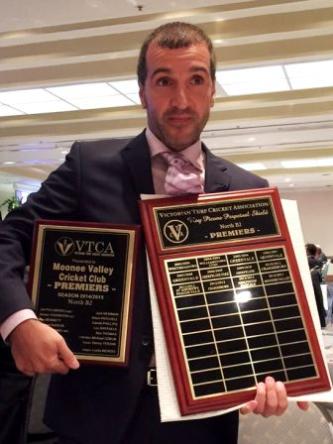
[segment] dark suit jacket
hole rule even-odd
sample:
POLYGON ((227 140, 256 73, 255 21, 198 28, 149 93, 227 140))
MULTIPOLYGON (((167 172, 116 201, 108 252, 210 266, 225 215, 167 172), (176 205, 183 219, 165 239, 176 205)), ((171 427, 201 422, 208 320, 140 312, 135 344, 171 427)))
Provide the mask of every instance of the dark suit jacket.
MULTIPOLYGON (((144 132, 122 149, 114 148, 114 141, 107 140, 94 142, 75 143, 64 164, 49 176, 39 191, 31 196, 26 204, 9 215, 2 228, 0 240, 0 322, 15 311, 31 306, 20 276, 30 253, 33 226, 35 218, 94 221, 121 224, 141 224, 137 202, 141 193, 150 194, 154 192, 149 151, 144 132)), ((140 391, 145 383, 146 372, 153 349, 153 343, 146 272, 144 248, 141 248, 136 275, 136 288, 134 300, 133 325, 130 364, 127 369, 114 369, 102 367, 84 366, 66 376, 57 375, 52 378, 46 411, 47 424, 61 434, 91 444, 118 443, 133 413, 140 391)), ((266 181, 214 155, 204 147, 206 154, 206 176, 205 191, 210 192, 257 188, 267 186, 266 181)))

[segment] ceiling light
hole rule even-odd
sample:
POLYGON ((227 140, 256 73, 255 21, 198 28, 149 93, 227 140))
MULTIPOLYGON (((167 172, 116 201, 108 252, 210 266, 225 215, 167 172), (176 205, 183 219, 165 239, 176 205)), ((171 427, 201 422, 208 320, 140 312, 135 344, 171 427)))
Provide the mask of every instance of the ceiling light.
POLYGON ((135 79, 131 79, 129 80, 115 81, 109 82, 107 83, 111 86, 117 90, 117 91, 127 95, 128 94, 138 94, 139 92, 139 88, 138 81, 135 79))
POLYGON ((43 89, 39 88, 24 90, 19 90, 4 92, 0 93, 0 117, 27 114, 36 114, 78 110, 79 109, 93 109, 126 106, 132 106, 140 103, 139 90, 137 80, 133 79, 110 82, 99 82, 51 87, 43 89))
POLYGON ((29 114, 34 114, 47 113, 67 111, 78 110, 75 107, 61 100, 53 100, 48 102, 28 103, 16 105, 19 109, 29 114))
POLYGON ((297 89, 309 88, 324 87, 333 86, 333 60, 324 60, 326 61, 308 62, 289 64, 285 65, 285 69, 289 78, 292 88, 297 89))
POLYGON ((333 166, 333 157, 328 157, 330 158, 301 159, 293 160, 281 161, 281 164, 283 168, 313 168, 318 167, 333 166))
POLYGON ((92 83, 62 86, 47 88, 47 90, 51 92, 58 97, 62 98, 71 102, 73 99, 82 98, 86 99, 98 97, 102 97, 106 95, 112 95, 117 93, 110 85, 104 82, 99 82, 97 83, 92 83))
POLYGON ((16 115, 20 115, 24 114, 23 112, 5 105, 1 105, 0 103, 0 117, 12 116, 16 115))
POLYGON ((238 164, 240 167, 246 170, 252 171, 256 170, 257 171, 262 170, 266 170, 267 169, 265 165, 263 163, 259 162, 251 162, 247 163, 242 163, 238 164))
POLYGON ((141 104, 141 100, 140 97, 138 93, 129 93, 131 94, 127 94, 126 97, 127 97, 136 104, 141 104))
POLYGON ((228 95, 254 94, 258 93, 290 90, 286 77, 281 65, 277 66, 256 67, 231 70, 223 70, 216 73, 217 80, 228 95))
POLYGON ((17 163, 13 161, 5 161, 4 163, 3 161, 3 165, 9 166, 7 165, 13 165, 17 163))
POLYGON ((101 97, 94 97, 83 99, 74 99, 70 102, 80 109, 89 109, 104 108, 124 106, 129 106, 133 105, 133 102, 123 95, 118 94, 116 95, 112 95, 101 97))
POLYGON ((7 105, 11 105, 24 104, 34 102, 47 102, 54 99, 54 96, 45 90, 40 88, 35 89, 19 90, 4 92, 0 92, 0 102, 7 105))

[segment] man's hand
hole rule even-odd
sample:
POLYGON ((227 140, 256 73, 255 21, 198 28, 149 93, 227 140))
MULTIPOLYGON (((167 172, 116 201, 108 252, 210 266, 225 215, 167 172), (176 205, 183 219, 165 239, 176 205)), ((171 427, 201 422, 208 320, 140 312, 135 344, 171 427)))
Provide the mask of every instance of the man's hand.
MULTIPOLYGON (((260 382, 257 386, 257 391, 255 399, 249 402, 239 410, 243 414, 251 413, 260 414, 265 417, 272 416, 272 415, 279 416, 284 413, 288 406, 287 392, 284 384, 280 381, 276 382, 272 377, 266 377, 265 382, 260 382)), ((306 402, 298 402, 299 409, 307 410, 310 405, 306 402)))
POLYGON ((9 336, 9 341, 11 345, 11 351, 17 367, 21 372, 31 377, 36 373, 55 373, 66 374, 71 369, 78 369, 79 363, 74 355, 67 345, 64 339, 57 331, 45 324, 35 319, 31 319, 23 322, 17 326, 9 336))

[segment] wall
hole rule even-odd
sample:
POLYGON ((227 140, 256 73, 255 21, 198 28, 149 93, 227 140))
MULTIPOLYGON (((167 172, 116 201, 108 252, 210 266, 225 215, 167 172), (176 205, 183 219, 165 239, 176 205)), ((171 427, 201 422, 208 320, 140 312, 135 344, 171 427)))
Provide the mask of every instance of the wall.
POLYGON ((319 244, 326 255, 333 256, 333 190, 320 190, 316 191, 302 191, 280 192, 282 198, 297 200, 302 225, 305 242, 309 242, 319 244))

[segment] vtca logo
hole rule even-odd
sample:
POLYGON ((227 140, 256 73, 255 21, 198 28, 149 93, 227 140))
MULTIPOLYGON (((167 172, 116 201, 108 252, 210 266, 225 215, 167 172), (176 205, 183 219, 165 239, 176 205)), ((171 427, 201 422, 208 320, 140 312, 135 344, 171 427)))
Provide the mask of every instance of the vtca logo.
POLYGON ((55 250, 59 256, 68 256, 73 254, 77 255, 102 256, 114 257, 114 251, 111 242, 98 241, 86 240, 74 240, 68 237, 60 237, 55 243, 55 250))
POLYGON ((184 242, 188 237, 189 233, 189 229, 185 223, 179 220, 171 220, 164 225, 163 232, 164 236, 168 239, 169 242, 177 244, 184 242))
POLYGON ((55 249, 57 253, 61 256, 66 256, 70 255, 74 252, 75 248, 75 246, 74 242, 71 238, 67 237, 62 237, 57 240, 55 244, 55 249))

